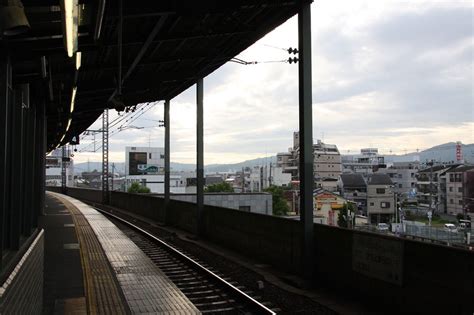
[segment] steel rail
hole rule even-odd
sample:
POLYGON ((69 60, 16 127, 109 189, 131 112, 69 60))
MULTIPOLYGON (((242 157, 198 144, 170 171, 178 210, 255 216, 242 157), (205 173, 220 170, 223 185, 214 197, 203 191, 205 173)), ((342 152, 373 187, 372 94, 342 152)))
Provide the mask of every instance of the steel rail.
POLYGON ((250 296, 219 276, 192 259, 178 250, 155 236, 149 232, 126 220, 105 210, 94 207, 93 208, 105 215, 110 216, 114 218, 137 231, 145 235, 161 245, 174 254, 178 256, 201 271, 208 275, 215 280, 222 284, 228 289, 243 298, 243 300, 251 305, 255 306, 258 311, 261 311, 261 314, 271 314, 273 315, 277 313, 267 307, 250 296))

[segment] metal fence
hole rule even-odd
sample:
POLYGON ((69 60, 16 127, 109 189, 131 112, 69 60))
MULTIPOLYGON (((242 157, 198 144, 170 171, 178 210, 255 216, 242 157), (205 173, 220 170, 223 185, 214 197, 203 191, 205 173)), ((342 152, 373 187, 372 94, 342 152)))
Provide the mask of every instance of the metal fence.
POLYGON ((435 240, 438 241, 442 241, 448 243, 457 243, 466 244, 465 231, 447 231, 443 228, 430 226, 410 225, 406 225, 405 228, 404 234, 417 237, 435 240))
POLYGON ((374 233, 390 235, 417 239, 427 241, 433 241, 449 245, 451 244, 465 246, 474 246, 474 230, 470 230, 448 231, 441 227, 437 227, 422 225, 416 225, 406 224, 404 230, 400 229, 399 232, 376 229, 376 226, 371 225, 355 226, 356 229, 362 230, 374 233), (471 232, 470 244, 467 244, 467 232, 471 232))

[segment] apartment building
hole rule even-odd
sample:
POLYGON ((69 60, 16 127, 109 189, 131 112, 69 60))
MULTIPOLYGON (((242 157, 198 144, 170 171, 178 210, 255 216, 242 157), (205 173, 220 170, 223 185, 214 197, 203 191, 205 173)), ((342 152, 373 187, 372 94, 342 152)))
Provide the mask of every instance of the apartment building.
POLYGON ((314 172, 315 178, 335 178, 337 179, 342 172, 341 156, 338 149, 336 145, 332 144, 326 144, 318 140, 316 144, 313 145, 314 159, 314 172))
MULTIPOLYGON (((316 187, 318 187, 332 191, 337 190, 337 181, 339 176, 342 172, 342 166, 341 155, 336 145, 332 144, 327 144, 317 139, 317 143, 313 144, 313 164, 313 171, 316 187)), ((287 152, 277 153, 277 166, 282 168, 284 173, 288 173, 292 175, 293 180, 299 180, 299 132, 293 132, 293 147, 289 148, 287 152)))
POLYGON ((419 162, 394 162, 393 164, 385 168, 379 168, 376 173, 387 174, 393 182, 394 188, 394 192, 398 194, 401 200, 410 200, 416 198, 416 194, 417 174, 420 166, 419 162))
POLYGON ((429 167, 419 170, 417 176, 417 198, 419 207, 427 209, 430 209, 436 213, 447 213, 446 178, 446 173, 452 168, 459 165, 434 165, 429 167))
POLYGON ((474 166, 460 165, 452 168, 446 172, 446 197, 447 205, 446 212, 453 215, 464 214, 464 211, 468 212, 473 208, 474 198, 474 166))

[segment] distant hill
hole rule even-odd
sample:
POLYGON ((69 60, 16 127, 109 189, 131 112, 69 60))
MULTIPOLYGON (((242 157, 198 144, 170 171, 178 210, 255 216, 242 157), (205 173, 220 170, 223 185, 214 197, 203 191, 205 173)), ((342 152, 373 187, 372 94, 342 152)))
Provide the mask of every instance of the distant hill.
MULTIPOLYGON (((448 163, 456 161, 456 142, 451 142, 439 145, 419 152, 414 152, 403 155, 386 155, 386 162, 402 162, 413 161, 418 155, 421 162, 429 160, 434 160, 438 162, 448 163)), ((462 144, 462 149, 463 157, 466 163, 474 163, 474 144, 462 144)))
MULTIPOLYGON (((418 155, 421 162, 432 159, 440 162, 448 163, 456 160, 455 152, 456 144, 455 142, 450 142, 444 144, 438 145, 426 150, 418 152, 414 152, 403 155, 386 155, 386 162, 397 162, 414 161, 418 155)), ((271 157, 248 160, 239 163, 227 164, 210 164, 205 166, 205 172, 233 172, 241 170, 244 167, 250 167, 262 165, 276 164, 276 156, 271 156, 271 157)), ((102 162, 86 162, 75 164, 75 173, 79 174, 85 171, 102 170, 102 162)), ((463 156, 466 163, 474 163, 474 144, 463 145, 462 147, 463 156)), ((196 166, 193 164, 171 162, 171 167, 172 171, 194 171, 196 166)), ((125 171, 125 162, 119 162, 115 164, 115 171, 123 174, 125 171)), ((112 162, 108 167, 112 168, 112 162)))
MULTIPOLYGON (((242 167, 250 167, 272 163, 275 165, 276 161, 276 156, 265 158, 259 158, 251 160, 244 161, 239 163, 229 164, 211 164, 205 166, 205 172, 231 172, 238 171, 242 169, 242 167)), ((85 171, 102 170, 102 162, 86 162, 84 163, 78 163, 74 165, 74 173, 79 174, 85 171)), ((170 166, 171 166, 172 171, 195 171, 196 165, 192 164, 181 163, 171 162, 170 166)), ((114 163, 115 167, 115 172, 123 174, 125 171, 125 162, 118 162, 114 163)), ((112 163, 109 163, 110 170, 112 170, 112 163)))

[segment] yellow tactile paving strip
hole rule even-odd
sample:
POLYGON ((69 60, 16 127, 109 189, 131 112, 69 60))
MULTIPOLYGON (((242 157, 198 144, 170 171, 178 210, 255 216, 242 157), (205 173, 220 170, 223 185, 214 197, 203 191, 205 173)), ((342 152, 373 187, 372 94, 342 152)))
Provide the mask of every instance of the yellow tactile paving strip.
POLYGON ((88 314, 125 314, 129 313, 128 308, 124 303, 120 287, 116 280, 115 275, 109 264, 108 260, 104 251, 92 228, 82 213, 70 202, 59 194, 52 193, 52 195, 61 201, 71 213, 76 227, 76 232, 79 243, 84 276, 84 286, 86 295, 88 314))
MULTIPOLYGON (((91 256, 99 253, 106 256, 119 285, 130 312, 134 314, 200 314, 199 310, 195 307, 173 282, 169 280, 166 276, 135 243, 107 218, 96 210, 76 199, 63 195, 55 194, 73 214, 79 241, 82 249, 82 243, 88 241, 88 238, 94 238, 95 243, 90 248, 85 256, 91 260, 91 256), (93 231, 88 230, 87 238, 81 238, 82 231, 84 226, 93 231)), ((109 292, 95 291, 95 295, 100 295, 100 299, 105 299, 109 292)), ((100 270, 93 273, 100 280, 100 270)), ((96 269, 91 265, 87 265, 88 269, 96 269)), ((94 282, 93 287, 102 284, 94 282)), ((104 280, 107 284, 110 280, 104 280)))

